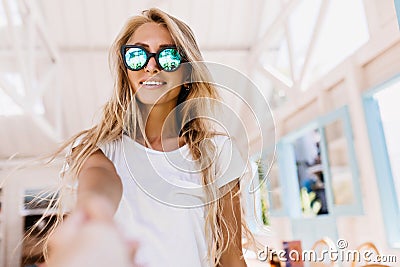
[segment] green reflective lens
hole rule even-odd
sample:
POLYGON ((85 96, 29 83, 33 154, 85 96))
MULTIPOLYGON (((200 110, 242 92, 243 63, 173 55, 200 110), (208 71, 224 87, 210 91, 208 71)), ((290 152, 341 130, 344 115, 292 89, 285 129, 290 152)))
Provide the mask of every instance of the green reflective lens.
POLYGON ((147 56, 146 52, 142 49, 135 47, 134 48, 130 48, 126 51, 125 56, 125 61, 129 66, 131 68, 134 70, 138 70, 144 66, 147 60, 147 56))
POLYGON ((172 48, 168 48, 163 50, 159 53, 158 61, 160 66, 160 67, 166 71, 172 71, 176 70, 179 66, 181 62, 181 57, 177 49, 172 48))

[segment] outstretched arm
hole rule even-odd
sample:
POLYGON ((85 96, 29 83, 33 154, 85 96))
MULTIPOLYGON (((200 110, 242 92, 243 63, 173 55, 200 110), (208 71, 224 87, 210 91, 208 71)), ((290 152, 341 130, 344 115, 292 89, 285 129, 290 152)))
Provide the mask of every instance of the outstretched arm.
MULTIPOLYGON (((117 209, 122 196, 122 183, 117 173, 113 163, 105 156, 101 150, 97 150, 85 161, 78 176, 79 183, 78 187, 77 202, 77 209, 85 208, 86 202, 94 196, 101 196, 110 203, 114 214, 117 209)), ((98 212, 102 212, 100 208, 98 212)))
POLYGON ((132 260, 136 247, 122 238, 122 234, 118 231, 113 219, 114 214, 118 207, 122 194, 122 184, 120 179, 112 162, 103 154, 101 150, 97 150, 84 163, 78 177, 79 184, 78 185, 77 204, 75 208, 62 225, 61 224, 50 239, 50 257, 48 262, 48 266, 55 267, 64 267, 119 266, 128 267, 132 266, 132 260))
POLYGON ((50 257, 47 263, 48 267, 107 267, 111 266, 130 267, 134 267, 133 261, 137 247, 136 243, 124 239, 114 223, 112 219, 99 212, 99 209, 103 209, 105 214, 112 214, 112 208, 109 202, 103 198, 98 196, 92 198, 85 203, 85 209, 77 210, 70 215, 62 225, 61 224, 50 239, 50 257))

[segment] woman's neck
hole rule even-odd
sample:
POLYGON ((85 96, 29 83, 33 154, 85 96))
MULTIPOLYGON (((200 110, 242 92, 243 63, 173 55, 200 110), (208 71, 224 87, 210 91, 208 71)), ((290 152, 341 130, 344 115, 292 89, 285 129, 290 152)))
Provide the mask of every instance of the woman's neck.
MULTIPOLYGON (((143 123, 145 123, 145 131, 147 139, 153 148, 159 150, 163 150, 162 148, 166 146, 165 142, 170 143, 173 139, 178 145, 179 148, 178 139, 179 131, 176 120, 176 111, 174 110, 176 106, 176 100, 174 101, 170 101, 166 103, 159 104, 152 106, 150 106, 144 117, 145 119, 147 116, 147 120, 143 123)), ((173 149, 173 147, 170 148, 173 149)))

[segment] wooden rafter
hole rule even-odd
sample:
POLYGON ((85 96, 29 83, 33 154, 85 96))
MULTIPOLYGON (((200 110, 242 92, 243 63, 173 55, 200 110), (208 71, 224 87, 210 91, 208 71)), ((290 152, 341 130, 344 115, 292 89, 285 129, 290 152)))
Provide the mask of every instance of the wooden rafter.
POLYGON ((299 78, 295 82, 295 88, 300 89, 304 80, 305 75, 306 75, 310 65, 310 63, 314 53, 316 44, 321 31, 322 25, 326 15, 329 4, 329 0, 323 0, 321 4, 319 12, 312 35, 309 45, 307 49, 304 63, 301 69, 301 72, 299 78))

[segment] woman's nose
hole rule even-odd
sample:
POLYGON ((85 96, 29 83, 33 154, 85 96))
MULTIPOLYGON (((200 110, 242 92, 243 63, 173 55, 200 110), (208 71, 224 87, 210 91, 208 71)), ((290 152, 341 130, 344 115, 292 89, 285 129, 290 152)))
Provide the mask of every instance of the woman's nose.
POLYGON ((158 72, 160 71, 154 56, 150 58, 145 68, 146 71, 149 72, 158 72))

